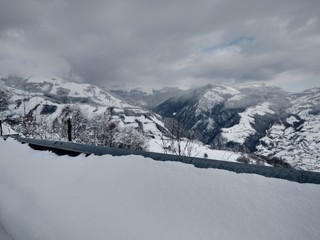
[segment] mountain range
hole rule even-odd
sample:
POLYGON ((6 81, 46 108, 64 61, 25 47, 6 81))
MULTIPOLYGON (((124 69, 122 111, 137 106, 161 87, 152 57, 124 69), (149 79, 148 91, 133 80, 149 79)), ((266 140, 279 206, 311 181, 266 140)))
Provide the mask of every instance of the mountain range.
POLYGON ((134 106, 114 96, 107 91, 101 88, 87 84, 69 82, 56 78, 34 78, 23 79, 10 77, 12 78, 2 78, 0 82, 1 106, 1 118, 11 125, 17 131, 28 137, 33 137, 49 139, 66 139, 67 131, 66 122, 68 118, 73 118, 73 138, 79 142, 83 143, 94 144, 111 145, 111 142, 106 143, 105 140, 110 135, 105 129, 109 123, 110 130, 114 130, 113 136, 116 133, 116 128, 122 132, 128 132, 138 138, 142 135, 152 138, 168 132, 165 128, 160 117, 153 113, 138 106, 134 106))
POLYGON ((320 88, 312 89, 299 93, 291 93, 275 87, 258 86, 236 87, 217 85, 207 85, 202 87, 186 90, 167 88, 147 93, 137 89, 129 91, 117 90, 108 90, 88 84, 67 82, 58 78, 43 78, 35 77, 24 79, 12 77, 0 79, 0 113, 2 118, 16 130, 27 136, 46 138, 60 138, 66 135, 65 122, 67 118, 73 118, 75 123, 74 128, 75 137, 84 143, 99 144, 105 136, 101 135, 104 130, 100 126, 114 121, 120 129, 134 129, 136 135, 141 134, 148 139, 162 139, 173 135, 173 122, 181 131, 181 136, 195 139, 212 148, 244 152, 270 159, 285 162, 298 169, 320 171, 320 138, 319 134, 320 126, 320 88), (29 125, 29 131, 25 131, 25 124, 29 125))
POLYGON ((177 120, 185 130, 187 137, 191 130, 194 137, 205 144, 209 144, 216 149, 227 149, 235 151, 249 152, 277 161, 281 160, 296 168, 305 170, 320 171, 320 88, 311 89, 298 93, 292 93, 276 87, 269 87, 261 85, 256 85, 234 88, 229 86, 215 85, 206 85, 206 86, 188 90, 173 89, 157 91, 147 94, 139 90, 135 90, 127 92, 120 92, 122 97, 127 100, 135 99, 135 103, 148 108, 163 117, 166 123, 173 118, 177 120), (148 105, 153 96, 159 100, 158 105, 152 103, 148 105))

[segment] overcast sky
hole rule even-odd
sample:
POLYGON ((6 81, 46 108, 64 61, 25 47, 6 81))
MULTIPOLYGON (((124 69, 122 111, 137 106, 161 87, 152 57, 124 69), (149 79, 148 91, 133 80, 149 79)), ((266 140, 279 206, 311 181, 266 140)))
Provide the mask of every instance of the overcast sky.
POLYGON ((248 0, 92 0, 0 0, 0 75, 14 74, 22 77, 39 76, 54 76, 91 83, 112 88, 116 86, 125 87, 159 88, 165 86, 179 86, 184 88, 212 83, 221 83, 233 85, 257 83, 264 83, 284 87, 290 90, 300 90, 320 85, 320 0, 270 0, 266 1, 248 0))

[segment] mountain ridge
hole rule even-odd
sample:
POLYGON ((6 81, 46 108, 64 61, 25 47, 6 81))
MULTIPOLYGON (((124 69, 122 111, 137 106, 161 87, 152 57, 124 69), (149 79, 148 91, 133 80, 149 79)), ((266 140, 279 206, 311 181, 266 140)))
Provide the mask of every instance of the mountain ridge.
POLYGON ((105 126, 111 122, 116 122, 120 128, 132 128, 151 139, 155 138, 160 139, 178 134, 174 132, 173 124, 181 130, 181 136, 199 140, 215 149, 230 150, 251 153, 271 159, 286 162, 298 169, 320 171, 320 138, 317 134, 320 130, 320 88, 306 90, 300 93, 291 93, 275 87, 255 86, 234 88, 229 86, 211 84, 197 88, 186 90, 168 88, 147 93, 137 89, 130 92, 109 90, 88 84, 67 82, 61 79, 53 78, 30 78, 26 79, 12 78, 2 78, 0 82, 0 108, 2 116, 11 125, 19 132, 29 120, 29 126, 35 125, 30 131, 34 131, 41 138, 58 138, 65 137, 65 122, 68 117, 72 117, 76 120, 75 135, 83 143, 98 144, 91 139, 94 135, 98 135, 105 130, 96 126, 100 125, 105 126), (36 128, 43 123, 44 129, 36 128), (83 134, 77 136, 77 130, 83 134))
POLYGON ((312 89, 299 93, 293 93, 287 92, 279 88, 261 86, 238 88, 234 88, 212 85, 207 86, 190 91, 181 96, 171 98, 157 106, 152 110, 166 118, 175 117, 187 131, 193 131, 198 139, 207 144, 211 144, 213 148, 238 150, 246 152, 250 152, 270 158, 282 159, 297 168, 307 170, 320 170, 320 136, 316 134, 320 131, 320 88, 312 89), (278 139, 276 136, 279 130, 278 125, 281 126, 283 133, 278 139), (309 150, 307 146, 312 146, 313 151, 309 150), (270 138, 268 141, 264 141, 265 137, 270 138), (304 143, 304 147, 296 140, 304 143), (298 149, 297 151, 293 150, 291 146, 298 149))
POLYGON ((66 132, 66 123, 67 118, 74 118, 73 135, 79 141, 85 143, 99 143, 92 140, 94 135, 99 135, 102 141, 107 136, 101 136, 102 133, 107 134, 105 127, 109 124, 114 123, 118 128, 131 133, 134 131, 136 135, 143 134, 147 136, 153 137, 167 131, 160 119, 160 117, 153 113, 140 107, 134 106, 116 97, 103 89, 93 85, 67 82, 61 79, 33 78, 24 79, 12 78, 2 78, 0 82, 0 91, 2 92, 1 111, 2 118, 17 128, 18 132, 22 132, 25 136, 29 136, 41 138, 65 138, 66 132), (24 127, 28 123, 28 128, 24 127))

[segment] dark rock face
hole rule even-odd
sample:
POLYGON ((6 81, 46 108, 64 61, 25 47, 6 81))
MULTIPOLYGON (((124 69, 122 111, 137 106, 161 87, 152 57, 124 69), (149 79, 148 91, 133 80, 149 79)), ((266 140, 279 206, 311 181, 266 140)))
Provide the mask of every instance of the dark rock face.
POLYGON ((54 113, 57 109, 57 106, 55 105, 49 105, 45 104, 42 109, 40 114, 45 115, 54 113))

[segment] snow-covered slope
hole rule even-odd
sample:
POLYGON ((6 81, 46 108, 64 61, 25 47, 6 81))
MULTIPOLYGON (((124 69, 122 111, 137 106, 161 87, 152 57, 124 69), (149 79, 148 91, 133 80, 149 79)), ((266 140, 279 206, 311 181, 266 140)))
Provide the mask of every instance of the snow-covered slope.
POLYGON ((236 89, 223 86, 210 85, 197 89, 193 89, 182 95, 169 99, 153 109, 164 117, 173 117, 177 119, 186 130, 193 130, 197 138, 206 144, 210 144, 215 148, 224 148, 254 153, 279 162, 285 161, 296 168, 314 171, 320 171, 320 89, 313 89, 297 94, 288 93, 278 88, 259 86, 244 87, 236 89))
POLYGON ((0 222, 5 230, 2 234, 10 234, 14 240, 78 240, 125 239, 154 240, 199 239, 206 240, 217 239, 262 240, 266 239, 317 240, 320 234, 319 224, 320 218, 320 185, 308 184, 300 184, 283 180, 267 178, 257 175, 241 174, 220 170, 195 168, 185 164, 169 162, 159 162, 137 156, 114 157, 108 156, 81 156, 73 158, 65 156, 57 156, 47 152, 37 152, 12 140, 0 141, 0 222))
MULTIPOLYGON (((124 101, 113 96, 109 92, 98 87, 86 84, 67 82, 61 79, 36 78, 22 79, 9 78, 0 80, 0 89, 3 93, 2 95, 3 99, 0 113, 5 122, 3 126, 4 128, 4 134, 14 133, 11 127, 29 137, 59 140, 67 140, 66 119, 72 116, 73 128, 73 139, 77 142, 82 143, 126 147, 123 143, 128 141, 134 149, 144 149, 152 152, 173 153, 164 149, 165 145, 163 139, 169 139, 165 135, 169 135, 168 131, 164 125, 161 118, 157 115, 140 107, 130 105, 124 101), (117 132, 111 128, 112 134, 109 128, 111 122, 117 125, 117 132), (132 146, 131 140, 138 142, 137 147, 132 146), (112 145, 109 141, 112 136, 112 145)), ((205 146, 200 142, 195 142, 181 154, 185 155, 210 158, 229 161, 237 161, 242 155, 230 152, 212 150, 205 146)), ((247 163, 258 164, 256 159, 251 159, 249 156, 247 163)), ((180 144, 184 145, 188 142, 183 140, 180 144)), ((265 164, 265 161, 259 161, 259 164, 265 164)))
POLYGON ((14 131, 11 127, 11 126, 6 123, 3 123, 2 126, 2 134, 5 135, 13 135, 18 133, 14 131))
POLYGON ((98 87, 93 85, 80 83, 70 82, 64 81, 63 79, 57 78, 32 77, 24 80, 22 79, 10 78, 1 80, 7 86, 11 87, 16 90, 21 89, 20 93, 28 96, 29 94, 34 95, 46 96, 50 96, 60 101, 67 103, 79 102, 82 99, 83 102, 91 103, 93 105, 99 105, 119 107, 130 107, 130 105, 125 102, 118 99, 114 97, 106 91, 98 87))
POLYGON ((275 156, 286 161, 293 166, 299 169, 316 171, 320 171, 320 93, 320 89, 316 89, 308 90, 294 97, 291 103, 291 107, 287 109, 287 113, 286 118, 281 121, 274 124, 268 131, 267 135, 261 139, 261 141, 257 148, 258 149, 257 153, 266 156, 275 156))
POLYGON ((108 122, 115 122, 119 128, 130 127, 136 129, 146 136, 159 136, 166 131, 160 117, 140 107, 133 106, 115 97, 105 90, 93 85, 67 82, 61 79, 53 78, 33 78, 26 79, 8 78, 0 80, 0 90, 2 94, 0 117, 18 131, 23 133, 23 135, 43 138, 60 139, 66 137, 66 119, 72 116, 74 124, 73 134, 77 141, 89 143, 95 143, 93 137, 104 130, 108 122))
POLYGON ((221 136, 226 139, 226 141, 244 144, 247 138, 256 133, 256 131, 252 126, 255 122, 254 118, 256 115, 263 116, 267 114, 272 114, 276 113, 272 110, 269 102, 264 102, 263 104, 252 107, 247 108, 244 112, 240 113, 239 112, 240 119, 239 123, 231 127, 227 128, 223 128, 221 129, 222 131, 221 136))
MULTIPOLYGON (((109 131, 112 123, 116 123, 118 132, 134 133, 138 140, 145 138, 146 144, 141 148, 165 153, 163 139, 170 136, 168 129, 173 132, 173 125, 179 123, 184 137, 192 137, 204 143, 196 145, 201 151, 194 150, 192 156, 212 155, 208 145, 216 149, 229 150, 252 153, 266 157, 271 161, 284 165, 283 160, 298 169, 320 171, 319 123, 320 119, 320 89, 314 89, 298 94, 289 93, 277 88, 262 86, 255 86, 236 88, 218 85, 209 85, 195 89, 185 90, 166 89, 147 94, 137 90, 129 92, 113 91, 123 96, 119 98, 104 89, 88 84, 73 83, 54 78, 33 78, 26 79, 8 78, 0 80, 0 117, 16 131, 32 137, 61 140, 67 138, 66 119, 71 117, 74 123, 73 130, 73 137, 78 142, 91 144, 110 145, 105 140, 109 131), (148 107, 154 106, 158 100, 160 104, 153 109, 158 114, 130 104, 139 103, 148 107), (129 100, 129 105, 124 99, 129 100), (165 97, 171 97, 165 101, 165 97)), ((122 143, 125 139, 118 134, 117 141, 122 143)), ((172 133, 177 136, 181 134, 172 133)))
POLYGON ((175 118, 179 119, 185 128, 194 130, 198 138, 205 143, 214 145, 216 147, 227 147, 236 148, 245 151, 254 151, 256 143, 261 136, 265 134, 265 130, 281 115, 281 111, 289 105, 289 101, 288 94, 280 89, 261 86, 257 86, 237 89, 229 87, 217 85, 208 85, 201 88, 191 90, 187 93, 178 97, 169 99, 155 108, 155 111, 164 117, 172 117, 174 112, 176 112, 175 118))

